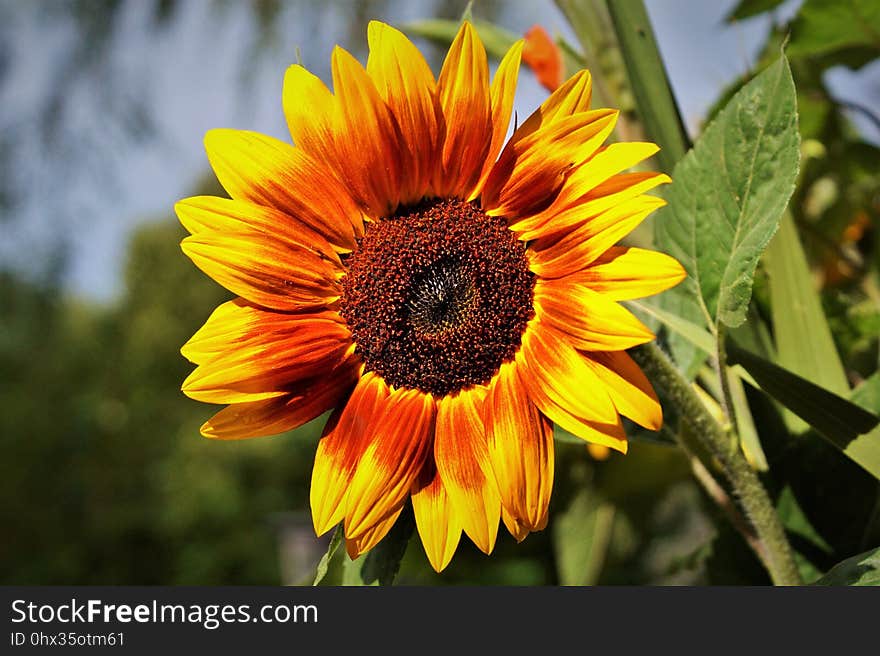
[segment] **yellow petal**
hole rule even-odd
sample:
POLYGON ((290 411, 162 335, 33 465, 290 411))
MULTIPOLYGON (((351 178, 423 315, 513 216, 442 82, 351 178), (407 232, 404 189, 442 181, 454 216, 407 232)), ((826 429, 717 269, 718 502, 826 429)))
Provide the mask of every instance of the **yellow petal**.
MULTIPOLYGON (((587 441, 612 448, 623 453, 627 453, 627 440, 619 416, 616 412, 613 421, 597 421, 578 416, 573 412, 572 404, 568 404, 564 407, 553 400, 548 389, 539 378, 529 373, 529 366, 521 349, 515 358, 519 371, 526 373, 521 374, 521 380, 532 401, 548 419, 569 433, 587 441)), ((509 529, 511 525, 505 521, 509 529)))
POLYGON ((504 216, 513 223, 518 217, 531 215, 549 206, 554 200, 572 167, 595 153, 612 131, 618 115, 616 110, 596 110, 577 114, 554 122, 517 141, 507 145, 486 180, 481 201, 482 207, 488 214, 504 216))
POLYGON ((220 182, 232 198, 274 208, 289 215, 323 236, 340 252, 351 251, 355 245, 355 238, 363 234, 362 215, 347 189, 336 180, 330 170, 305 154, 302 149, 258 133, 225 129, 210 130, 205 137, 205 146, 209 160, 220 182))
POLYGON ((536 283, 534 301, 536 313, 541 320, 565 335, 565 340, 579 350, 602 351, 619 351, 654 340, 654 334, 624 307, 571 278, 563 278, 556 280, 540 280, 536 283))
POLYGON ((310 250, 275 239, 265 233, 251 230, 226 233, 210 232, 198 233, 184 239, 181 244, 182 249, 202 271, 232 292, 259 306, 280 310, 294 311, 324 306, 338 299, 341 292, 336 282, 337 266, 310 250))
POLYGON ((512 143, 520 140, 540 129, 578 113, 589 111, 592 89, 592 82, 590 73, 586 70, 581 70, 573 76, 549 96, 542 104, 514 133, 511 138, 512 143))
POLYGON ((588 216, 580 224, 553 235, 540 237, 530 244, 529 251, 530 267, 533 272, 543 278, 559 278, 582 271, 639 225, 648 215, 666 204, 662 198, 644 195, 622 203, 596 216, 588 216))
POLYGON ((555 330, 550 323, 542 320, 545 315, 540 315, 527 326, 522 338, 521 356, 517 356, 517 362, 523 361, 525 368, 519 373, 522 379, 528 379, 541 389, 552 402, 578 417, 601 423, 616 423, 618 414, 603 385, 594 372, 583 361, 583 357, 571 346, 568 335, 555 330))
POLYGON ((573 278, 613 301, 628 300, 646 297, 663 291, 676 285, 686 277, 686 272, 678 261, 664 253, 631 247, 612 247, 581 272, 574 274, 573 278))
POLYGON ((202 362, 183 383, 182 390, 189 398, 211 403, 237 403, 284 395, 294 383, 324 375, 342 362, 350 351, 351 334, 335 312, 300 315, 270 312, 246 305, 240 305, 235 312, 224 311, 221 316, 222 325, 197 332, 184 349, 202 362))
POLYGON ((322 80, 297 63, 286 70, 283 86, 282 99, 283 109, 289 130, 296 146, 318 161, 335 164, 335 136, 334 132, 338 119, 339 110, 337 100, 322 80))
POLYGON ((401 183, 401 203, 411 203, 417 201, 427 194, 433 177, 439 152, 441 123, 442 116, 437 95, 437 86, 432 72, 420 52, 401 32, 390 26, 377 21, 370 21, 368 28, 368 40, 370 52, 367 64, 367 72, 373 81, 380 95, 390 109, 400 127, 403 146, 402 152, 403 172, 401 183))
POLYGON ((598 352, 587 354, 585 360, 602 381, 617 410, 623 415, 650 430, 657 431, 662 425, 662 409, 652 386, 636 363, 623 351, 616 352, 598 352))
POLYGON ((435 571, 440 572, 447 566, 455 552, 461 537, 462 525, 454 509, 442 480, 430 458, 412 491, 412 501, 416 524, 423 546, 430 562, 435 571))
POLYGON ((493 550, 497 534, 500 515, 500 497, 488 459, 487 440, 482 417, 483 396, 486 392, 477 386, 454 395, 445 397, 438 402, 434 454, 437 467, 464 530, 480 550, 488 554, 493 550))
POLYGON ((201 427, 201 434, 206 438, 222 440, 236 440, 277 434, 292 430, 316 418, 334 406, 353 386, 357 378, 358 362, 345 362, 324 377, 310 380, 295 386, 291 392, 282 396, 260 401, 231 404, 216 414, 201 427))
POLYGON ((346 538, 346 550, 350 558, 354 560, 374 547, 383 539, 394 525, 399 517, 404 506, 401 502, 397 507, 392 510, 387 516, 355 538, 346 538))
POLYGON ((486 425, 489 457, 501 497, 501 502, 511 518, 517 521, 517 526, 533 531, 542 529, 545 525, 554 476, 554 448, 551 424, 530 401, 517 375, 515 362, 504 363, 491 384, 486 406, 486 425))
POLYGON ((487 178, 497 159, 505 140, 510 122, 513 106, 524 41, 520 40, 513 44, 501 61, 491 83, 490 92, 490 100, 492 131, 490 146, 486 154, 479 182, 468 200, 472 200, 480 194, 487 178))
POLYGON ((369 215, 375 218, 390 215, 400 201, 400 179, 405 173, 401 159, 400 129, 366 71, 350 53, 337 46, 333 51, 331 60, 334 88, 339 108, 338 121, 335 127, 335 168, 354 193, 369 210, 369 215))
POLYGON ((489 74, 486 52, 474 28, 468 21, 464 21, 448 52, 441 71, 438 83, 438 92, 446 129, 441 158, 441 170, 434 180, 434 191, 439 196, 458 196, 466 198, 471 196, 480 176, 492 138, 493 131, 489 89, 489 74))
POLYGON ((241 231, 253 231, 265 234, 282 243, 314 252, 318 256, 341 267, 341 260, 326 238, 295 217, 271 208, 247 202, 210 196, 199 196, 180 200, 175 206, 175 210, 183 226, 193 234, 215 233, 231 233, 241 231))
POLYGON ((509 225, 518 234, 518 238, 524 241, 530 241, 539 237, 552 235, 569 230, 576 225, 639 196, 661 184, 667 183, 671 181, 667 175, 650 172, 635 172, 615 175, 579 197, 571 198, 567 181, 557 200, 545 210, 537 214, 520 219, 509 225))
POLYGON ((501 514, 504 525, 518 543, 523 541, 528 535, 530 531, 527 525, 522 521, 515 517, 502 505, 501 514))
POLYGON ((336 410, 327 423, 318 444, 313 466, 310 493, 310 505, 316 534, 321 535, 340 522, 344 516, 348 489, 358 463, 378 426, 378 420, 385 409, 390 392, 383 380, 372 372, 367 372, 358 382, 346 404, 336 410))
POLYGON ((375 432, 358 464, 349 486, 345 522, 345 535, 356 538, 383 518, 407 496, 432 448, 434 423, 435 403, 431 396, 413 389, 395 389, 384 403, 384 411, 379 417, 374 428, 375 432))

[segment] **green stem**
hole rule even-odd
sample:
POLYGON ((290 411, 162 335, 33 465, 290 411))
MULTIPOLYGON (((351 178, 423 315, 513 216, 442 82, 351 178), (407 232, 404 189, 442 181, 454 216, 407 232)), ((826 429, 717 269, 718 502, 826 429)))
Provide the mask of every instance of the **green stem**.
POLYGON ((675 102, 644 4, 641 0, 607 0, 607 6, 628 73, 637 111, 640 117, 647 136, 662 148, 657 156, 662 170, 670 172, 689 148, 689 139, 675 102))
POLYGON ((689 383, 656 344, 651 343, 634 349, 631 354, 654 384, 655 388, 663 390, 665 395, 682 415, 690 430, 679 432, 682 449, 698 457, 702 453, 708 453, 717 461, 730 485, 762 548, 758 554, 765 563, 774 585, 799 585, 801 581, 787 537, 773 505, 763 485, 739 448, 731 449, 729 436, 710 414, 689 383))

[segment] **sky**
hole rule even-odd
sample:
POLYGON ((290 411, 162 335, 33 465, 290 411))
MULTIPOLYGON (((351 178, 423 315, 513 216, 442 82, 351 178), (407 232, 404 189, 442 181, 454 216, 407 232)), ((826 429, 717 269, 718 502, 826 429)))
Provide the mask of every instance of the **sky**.
MULTIPOLYGON (((345 2, 320 2, 304 21, 302 12, 287 11, 280 20, 279 39, 246 69, 254 32, 251 14, 239 3, 231 2, 219 13, 209 0, 187 0, 167 30, 146 30, 148 2, 126 3, 122 23, 100 69, 99 82, 64 85, 69 110, 64 115, 64 132, 76 137, 62 148, 47 148, 33 124, 34 109, 45 105, 48 93, 66 80, 57 78, 57 58, 68 52, 73 32, 58 23, 42 19, 39 11, 11 11, 5 6, 7 22, 7 77, 0 89, 0 148, 11 134, 18 145, 14 182, 23 193, 23 202, 13 209, 15 221, 0 221, 0 229, 10 231, 0 242, 0 260, 26 270, 45 255, 46 236, 67 225, 70 250, 64 281, 70 292, 95 301, 112 301, 120 292, 121 269, 131 229, 145 221, 169 216, 175 201, 188 195, 208 170, 201 137, 211 128, 226 127, 253 130, 286 139, 280 96, 284 70, 300 56, 305 66, 327 79, 331 48, 337 42, 356 52, 365 48, 365 34, 358 44, 346 30, 345 2), (149 124, 143 135, 133 137, 119 116, 149 124)), ((765 17, 725 26, 723 17, 735 3, 688 0, 647 0, 646 4, 683 117, 693 136, 721 89, 750 68, 770 25, 765 17)), ((514 0, 503 5, 500 25, 519 34, 538 22, 551 32, 572 33, 552 0, 514 0)), ((397 24, 430 16, 430 0, 400 1, 376 18, 397 24)), ((531 75, 523 74, 514 107, 519 117, 527 116, 547 95, 531 75)), ((851 98, 865 93, 864 76, 836 72, 835 85, 851 98)), ((784 4, 783 15, 797 8, 798 0, 784 4)), ((479 0, 474 2, 474 14, 479 17, 479 0)), ((876 80, 880 71, 867 71, 876 80)))

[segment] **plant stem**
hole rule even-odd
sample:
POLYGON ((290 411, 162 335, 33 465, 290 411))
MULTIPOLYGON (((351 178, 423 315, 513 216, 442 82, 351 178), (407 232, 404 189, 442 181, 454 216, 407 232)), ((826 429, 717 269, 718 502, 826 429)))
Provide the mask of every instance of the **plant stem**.
POLYGON ((643 0, 607 0, 607 6, 628 73, 637 110, 648 138, 656 142, 662 148, 657 156, 661 169, 670 173, 690 146, 688 135, 678 111, 643 0))
POLYGON ((733 494, 754 530, 754 534, 763 548, 755 550, 766 566, 774 585, 799 585, 801 581, 785 532, 766 490, 739 448, 732 449, 729 435, 709 413, 688 382, 656 344, 650 343, 632 350, 631 354, 654 384, 676 406, 689 430, 679 431, 680 444, 689 455, 710 454, 717 462, 732 488, 733 494))

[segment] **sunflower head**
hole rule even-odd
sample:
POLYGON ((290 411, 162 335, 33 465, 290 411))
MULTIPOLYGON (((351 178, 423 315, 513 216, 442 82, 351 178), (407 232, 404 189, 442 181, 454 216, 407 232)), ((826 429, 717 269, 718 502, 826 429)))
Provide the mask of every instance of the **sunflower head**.
POLYGON ((368 28, 369 54, 366 68, 338 46, 332 54, 333 92, 302 66, 290 66, 284 81, 283 106, 294 145, 252 132, 215 129, 205 139, 209 162, 231 198, 197 197, 179 201, 175 210, 190 234, 181 245, 197 266, 238 297, 220 306, 181 350, 197 366, 182 387, 195 400, 227 405, 201 428, 206 438, 237 439, 282 433, 332 410, 316 450, 310 494, 314 526, 319 535, 342 523, 349 555, 355 559, 383 538, 409 501, 430 563, 439 571, 449 563, 463 532, 485 553, 492 552, 501 522, 518 541, 546 525, 554 472, 553 424, 594 444, 627 451, 621 416, 656 431, 662 420, 656 394, 625 350, 654 338, 651 332, 617 302, 654 294, 678 283, 685 275, 679 263, 664 254, 616 244, 664 201, 644 193, 670 179, 661 173, 626 171, 658 150, 651 143, 605 143, 615 126, 617 111, 590 108, 591 75, 583 70, 561 85, 506 141, 522 49, 518 41, 503 58, 491 82, 485 50, 471 24, 463 22, 437 78, 407 37, 388 25, 372 21, 368 28))

